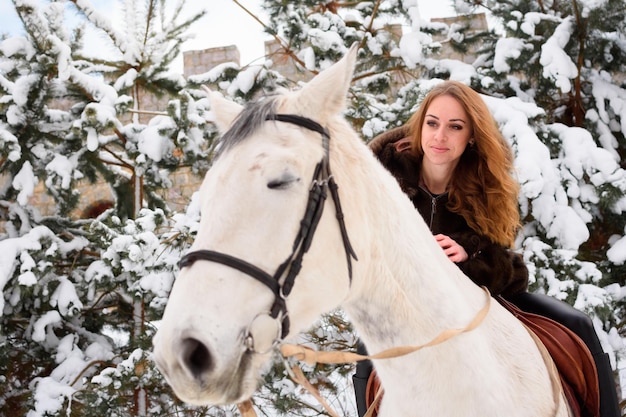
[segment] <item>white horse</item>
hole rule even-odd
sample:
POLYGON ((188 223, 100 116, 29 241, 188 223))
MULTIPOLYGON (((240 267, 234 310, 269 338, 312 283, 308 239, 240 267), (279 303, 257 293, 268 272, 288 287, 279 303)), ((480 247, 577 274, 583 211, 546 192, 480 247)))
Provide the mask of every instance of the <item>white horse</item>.
MULTIPOLYGON (((342 116, 357 54, 353 46, 342 60, 324 71, 298 91, 289 92, 242 107, 212 92, 210 99, 218 127, 225 132, 221 151, 200 188, 202 222, 190 253, 183 260, 154 343, 155 362, 182 401, 194 404, 235 404, 250 398, 258 386, 260 373, 270 359, 270 350, 284 339, 311 326, 322 314, 340 306, 346 311, 369 352, 374 353, 393 347, 426 343, 443 330, 466 327, 489 298, 445 256, 411 202, 342 116), (338 196, 315 203, 316 191, 338 183, 338 196)), ((374 361, 385 393, 379 416, 548 417, 569 415, 569 408, 560 391, 556 395, 549 371, 534 340, 517 320, 494 301, 486 317, 478 328, 406 356, 374 361)))

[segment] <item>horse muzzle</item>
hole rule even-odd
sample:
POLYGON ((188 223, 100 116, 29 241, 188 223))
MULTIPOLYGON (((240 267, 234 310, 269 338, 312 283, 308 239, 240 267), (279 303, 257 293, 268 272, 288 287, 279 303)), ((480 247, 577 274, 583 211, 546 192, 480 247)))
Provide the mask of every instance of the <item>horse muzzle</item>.
POLYGON ((255 360, 256 353, 243 349, 236 349, 227 356, 217 355, 212 347, 200 337, 194 337, 192 333, 186 332, 181 337, 175 338, 168 342, 158 332, 155 336, 153 357, 155 364, 173 390, 177 397, 187 403, 195 405, 222 405, 238 403, 249 398, 257 388, 257 368, 252 364, 261 361, 255 360), (218 356, 223 358, 219 361, 215 361, 218 356))

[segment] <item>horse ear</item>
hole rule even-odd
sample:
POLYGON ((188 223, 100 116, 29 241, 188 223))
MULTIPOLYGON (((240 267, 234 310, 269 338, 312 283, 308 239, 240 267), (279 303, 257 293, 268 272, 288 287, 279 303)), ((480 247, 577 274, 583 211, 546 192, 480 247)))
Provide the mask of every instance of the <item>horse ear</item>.
POLYGON ((355 66, 358 48, 358 44, 354 42, 342 59, 320 73, 301 89, 298 95, 297 103, 298 107, 306 111, 307 114, 318 114, 318 119, 323 122, 327 120, 329 116, 343 112, 346 107, 346 97, 352 78, 355 66))
POLYGON ((219 93, 211 90, 205 86, 202 86, 207 93, 211 105, 211 109, 214 116, 214 121, 220 131, 223 132, 227 131, 238 114, 242 111, 244 107, 234 102, 226 99, 219 93))

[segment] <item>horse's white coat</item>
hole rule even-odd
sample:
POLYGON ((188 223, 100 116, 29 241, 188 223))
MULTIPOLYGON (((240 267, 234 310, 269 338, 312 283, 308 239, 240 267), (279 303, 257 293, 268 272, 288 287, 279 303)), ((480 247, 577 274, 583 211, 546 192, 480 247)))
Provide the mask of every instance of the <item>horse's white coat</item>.
MULTIPOLYGON (((485 303, 485 295, 447 259, 410 201, 400 189, 394 178, 379 164, 342 116, 357 51, 353 47, 341 61, 323 72, 299 91, 284 94, 278 112, 307 116, 329 129, 331 167, 338 186, 348 231, 359 260, 353 263, 354 279, 349 287, 347 264, 332 201, 328 199, 322 219, 287 304, 291 320, 291 335, 307 328, 322 314, 340 305, 346 310, 371 354, 394 346, 417 345, 428 341, 444 329, 465 327, 485 303)), ((439 345, 399 358, 375 362, 386 393, 379 416, 547 417, 569 415, 561 398, 555 399, 546 367, 533 340, 522 325, 494 301, 486 320, 476 329, 439 345)), ((268 121, 257 133, 221 156, 208 173, 201 189, 202 221, 193 249, 214 249, 243 259, 272 274, 289 253, 304 209, 313 168, 323 155, 320 134, 285 123, 268 121), (266 183, 285 174, 295 178, 286 189, 270 190, 266 183)), ((175 283, 154 344, 155 360, 181 400, 196 404, 222 404, 243 401, 255 392, 260 368, 269 360, 269 355, 244 354, 243 334, 256 315, 267 310, 274 300, 270 291, 252 278, 230 268, 210 262, 200 261, 181 271, 175 283), (212 358, 211 370, 196 379, 182 364, 181 338, 193 337, 205 344, 212 358)), ((227 129, 240 108, 213 93, 210 102, 221 129, 227 129)), ((272 335, 277 331, 270 325, 266 331, 272 335)))

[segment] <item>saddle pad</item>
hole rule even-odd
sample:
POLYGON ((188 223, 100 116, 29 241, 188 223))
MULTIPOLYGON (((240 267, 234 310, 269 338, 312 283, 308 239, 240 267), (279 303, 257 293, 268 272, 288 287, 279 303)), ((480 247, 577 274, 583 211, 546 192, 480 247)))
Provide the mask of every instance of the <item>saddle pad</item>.
POLYGON ((591 354, 585 343, 573 332, 562 324, 543 316, 523 311, 513 304, 505 300, 500 296, 495 296, 496 300, 515 316, 541 340, 555 363, 565 392, 575 417, 599 417, 599 388, 597 371, 591 354))
POLYGON ((375 369, 372 370, 368 378, 365 396, 366 396, 366 402, 367 412, 366 416, 370 417, 374 417, 378 415, 380 405, 380 401, 382 398, 382 394, 383 394, 381 385, 375 369))

